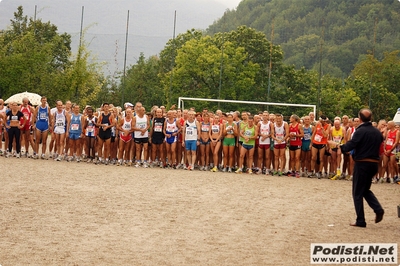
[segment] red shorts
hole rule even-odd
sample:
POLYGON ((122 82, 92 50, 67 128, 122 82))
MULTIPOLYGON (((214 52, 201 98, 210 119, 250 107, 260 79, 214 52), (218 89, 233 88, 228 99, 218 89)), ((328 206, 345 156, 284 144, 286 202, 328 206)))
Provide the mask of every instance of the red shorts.
POLYGON ((379 154, 380 156, 384 154, 384 142, 382 142, 380 146, 379 154))
POLYGON ((274 149, 285 149, 286 147, 286 143, 282 143, 280 144, 276 144, 274 145, 274 149))
POLYGON ((265 150, 269 150, 270 148, 270 144, 261 144, 260 143, 259 148, 265 150))
POLYGON ((132 140, 132 134, 127 134, 129 135, 125 136, 121 133, 120 134, 120 139, 125 142, 128 142, 132 140))

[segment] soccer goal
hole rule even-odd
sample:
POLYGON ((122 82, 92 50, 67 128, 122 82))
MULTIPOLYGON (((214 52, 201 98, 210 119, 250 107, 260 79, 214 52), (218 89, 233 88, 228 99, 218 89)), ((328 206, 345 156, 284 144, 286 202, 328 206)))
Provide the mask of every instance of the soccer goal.
POLYGON ((310 108, 314 108, 313 109, 314 114, 316 114, 316 105, 301 104, 283 103, 262 102, 253 101, 249 101, 229 100, 215 99, 197 98, 183 97, 179 97, 178 102, 178 108, 184 109, 184 102, 187 101, 196 101, 217 102, 231 103, 248 104, 262 105, 273 106, 286 106, 310 108))

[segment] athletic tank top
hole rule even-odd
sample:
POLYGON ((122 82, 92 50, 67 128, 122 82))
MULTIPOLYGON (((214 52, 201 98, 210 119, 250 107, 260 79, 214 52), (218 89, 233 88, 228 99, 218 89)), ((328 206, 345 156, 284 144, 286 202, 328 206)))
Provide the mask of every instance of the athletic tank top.
POLYGON ((312 134, 312 127, 311 125, 308 127, 303 127, 304 135, 302 141, 305 142, 310 142, 312 134))
POLYGON ((279 144, 283 144, 287 143, 285 141, 286 134, 285 129, 285 123, 286 123, 284 120, 282 124, 279 128, 275 122, 274 126, 275 132, 275 137, 277 140, 281 140, 282 142, 279 144))
MULTIPOLYGON (((135 128, 144 129, 147 127, 147 115, 145 115, 142 117, 136 116, 136 123, 135 128)), ((144 131, 146 132, 142 135, 141 131, 135 131, 134 133, 134 137, 137 138, 148 138, 148 131, 144 131)))
MULTIPOLYGON (((106 114, 108 115, 102 114, 101 117, 102 117, 100 125, 101 124, 110 125, 110 117, 111 113, 106 114)), ((111 128, 107 128, 105 131, 111 131, 111 128)), ((104 131, 103 128, 104 127, 100 127, 100 131, 104 131)))
POLYGON ((291 125, 289 127, 289 133, 294 133, 296 136, 289 139, 289 142, 291 146, 301 146, 302 142, 300 137, 297 137, 298 134, 299 136, 300 131, 299 130, 299 125, 298 122, 295 126, 291 125))
POLYGON ((96 127, 95 127, 97 120, 96 122, 97 118, 94 116, 90 119, 88 116, 86 119, 87 123, 86 132, 86 136, 92 137, 95 136, 96 131, 95 133, 96 127))
POLYGON ((175 118, 171 124, 168 119, 166 122, 166 133, 170 134, 174 133, 178 131, 178 128, 176 124, 176 120, 175 118))
POLYGON ((77 134, 81 134, 82 133, 82 129, 81 120, 82 114, 77 114, 79 115, 73 114, 72 113, 71 117, 69 133, 77 134))
POLYGON ((396 140, 397 130, 389 130, 387 133, 386 144, 385 146, 386 150, 392 149, 393 145, 394 145, 396 140))
POLYGON ((228 125, 230 124, 228 123, 227 122, 225 128, 228 135, 233 135, 234 133, 234 131, 235 123, 232 123, 232 125, 228 125))
POLYGON ((23 114, 25 117, 26 123, 25 125, 29 124, 29 123, 31 120, 32 113, 30 108, 29 106, 27 107, 21 106, 20 110, 23 114))
MULTIPOLYGON (((238 122, 239 128, 239 133, 244 130, 247 125, 248 124, 242 121, 240 121, 238 122)), ((244 140, 242 136, 239 136, 239 141, 241 142, 245 141, 244 140)))
MULTIPOLYGON (((243 135, 246 137, 251 137, 255 136, 255 126, 254 126, 251 128, 247 127, 247 124, 245 128, 244 127, 244 131, 243 135)), ((247 142, 243 141, 244 146, 245 145, 249 145, 254 146, 255 144, 255 139, 249 139, 249 141, 247 142)))
POLYGON ((164 138, 163 127, 164 129, 165 118, 156 118, 158 117, 154 118, 153 127, 153 136, 151 137, 158 139, 162 139, 164 138))
POLYGON ((270 137, 265 138, 267 139, 262 140, 262 135, 266 134, 269 135, 270 135, 270 127, 271 123, 269 120, 266 124, 264 123, 260 123, 259 129, 260 133, 259 142, 260 145, 270 145, 270 137))
POLYGON ((129 121, 128 122, 125 116, 124 118, 124 122, 122 126, 122 129, 125 130, 130 131, 132 128, 131 124, 131 120, 129 121))
POLYGON ((202 122, 201 125, 201 132, 209 132, 210 128, 210 123, 206 123, 202 122))
POLYGON ((197 140, 197 129, 196 120, 195 120, 192 122, 186 121, 185 126, 185 140, 197 140))
POLYGON ((342 127, 340 127, 339 131, 338 129, 337 131, 335 127, 333 127, 332 130, 332 137, 333 141, 337 144, 343 144, 344 136, 344 132, 342 127))
POLYGON ((63 129, 63 131, 66 127, 66 121, 65 110, 61 110, 63 111, 60 114, 57 110, 56 112, 55 115, 55 129, 63 129))
POLYGON ((42 105, 41 107, 40 105, 38 110, 36 122, 48 122, 49 117, 48 108, 47 106, 43 108, 42 105))
MULTIPOLYGON (((314 136, 313 143, 319 145, 319 144, 324 145, 322 144, 327 144, 327 137, 324 137, 322 132, 322 126, 321 124, 317 124, 316 129, 316 134, 314 136)), ((326 131, 329 125, 327 123, 323 128, 326 131)))
POLYGON ((212 125, 211 128, 212 134, 218 134, 220 131, 220 125, 212 125))

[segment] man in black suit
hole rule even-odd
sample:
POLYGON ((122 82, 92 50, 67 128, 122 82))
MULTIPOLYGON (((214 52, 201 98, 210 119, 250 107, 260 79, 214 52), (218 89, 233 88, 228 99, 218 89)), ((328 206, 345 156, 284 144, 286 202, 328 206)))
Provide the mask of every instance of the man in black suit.
POLYGON ((376 223, 380 222, 383 217, 384 211, 378 200, 370 189, 373 176, 378 172, 379 154, 379 149, 383 139, 382 135, 379 130, 372 126, 372 112, 368 109, 361 109, 359 113, 359 117, 362 123, 357 128, 352 138, 345 145, 338 145, 334 142, 330 140, 330 144, 335 145, 340 148, 343 154, 350 151, 355 162, 353 173, 353 178, 352 191, 355 209, 357 217, 356 222, 351 224, 351 226, 366 227, 366 223, 364 213, 363 199, 365 198, 368 204, 374 211, 376 215, 375 222, 376 223))

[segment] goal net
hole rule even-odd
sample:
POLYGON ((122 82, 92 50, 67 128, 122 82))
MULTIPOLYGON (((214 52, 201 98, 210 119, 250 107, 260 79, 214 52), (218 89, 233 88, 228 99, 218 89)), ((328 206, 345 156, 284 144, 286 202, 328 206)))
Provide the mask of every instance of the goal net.
POLYGON ((293 107, 308 108, 308 110, 312 110, 315 115, 316 111, 316 105, 303 104, 283 103, 264 102, 250 101, 230 100, 215 99, 197 98, 183 97, 179 97, 178 102, 178 108, 185 109, 185 101, 200 101, 209 102, 226 103, 247 104, 257 105, 274 106, 293 107))

